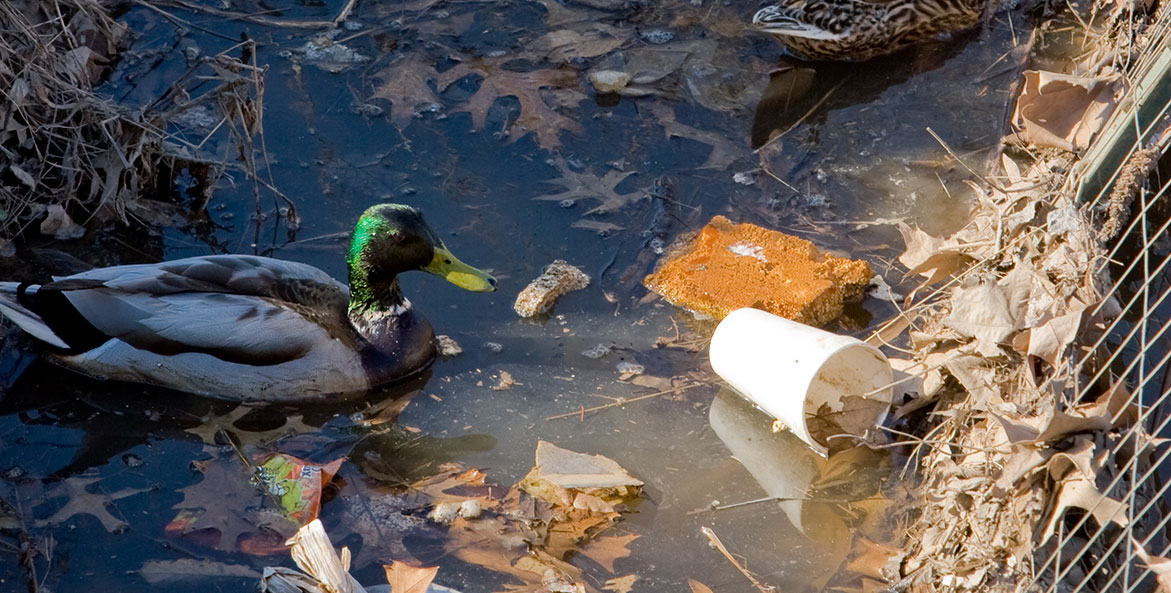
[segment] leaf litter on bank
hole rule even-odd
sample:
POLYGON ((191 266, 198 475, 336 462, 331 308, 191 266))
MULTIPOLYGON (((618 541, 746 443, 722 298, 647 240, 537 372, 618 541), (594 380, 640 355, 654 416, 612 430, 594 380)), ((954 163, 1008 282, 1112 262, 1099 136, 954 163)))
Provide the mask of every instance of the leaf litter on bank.
MULTIPOLYGON (((1126 526, 1142 518, 1129 516, 1121 495, 1141 485, 1129 483, 1129 465, 1140 473, 1150 470, 1150 460, 1132 453, 1149 445, 1151 437, 1135 430, 1137 395, 1085 348, 1095 344, 1119 308, 1109 300, 1111 284, 1093 223, 1094 212, 1074 202, 1063 186, 1069 157, 1031 150, 1027 157, 1003 155, 993 176, 973 186, 976 206, 966 227, 941 239, 902 224, 907 247, 900 260, 922 284, 905 303, 912 356, 891 363, 916 375, 923 385, 917 401, 904 402, 899 413, 922 418, 922 440, 907 440, 923 478, 921 504, 915 505, 903 549, 894 554, 895 563, 883 565, 883 577, 915 593, 938 590, 1010 590, 1034 584, 1033 548, 1052 538, 1072 508, 1085 515, 1080 530, 1126 526), (1086 377, 1103 376, 1088 390, 1086 377), (916 407, 932 410, 924 418, 916 407)), ((1094 99, 1050 122, 1060 128, 1047 131, 1064 149, 1087 140, 1086 132, 1109 106, 1103 97, 1113 73, 1091 52, 1081 66, 1089 82, 1060 80, 1063 93, 1094 99)), ((1053 101, 1027 88, 1018 104, 1018 113, 1044 113, 1035 101, 1053 101)), ((1081 535, 1066 532, 1055 546, 1070 546, 1071 558, 1083 554, 1081 535)))

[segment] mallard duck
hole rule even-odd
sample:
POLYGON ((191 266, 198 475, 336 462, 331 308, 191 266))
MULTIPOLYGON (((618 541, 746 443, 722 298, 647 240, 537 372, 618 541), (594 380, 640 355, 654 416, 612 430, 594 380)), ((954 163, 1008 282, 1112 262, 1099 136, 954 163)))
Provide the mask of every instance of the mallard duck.
POLYGON ((314 400, 333 394, 350 394, 411 376, 426 367, 437 354, 432 326, 402 293, 396 275, 415 269, 438 275, 469 291, 495 291, 495 278, 456 259, 414 207, 386 203, 367 209, 358 220, 347 257, 349 289, 314 266, 250 255, 218 255, 186 258, 157 264, 114 266, 56 278, 45 284, 0 282, 0 313, 47 346, 50 359, 60 365, 97 378, 144 383, 223 399, 281 401, 314 400))
POLYGON ((864 60, 895 51, 905 46, 943 33, 965 29, 978 23, 987 0, 782 0, 778 3, 762 8, 753 16, 753 25, 762 31, 774 34, 798 57, 813 60, 864 60))

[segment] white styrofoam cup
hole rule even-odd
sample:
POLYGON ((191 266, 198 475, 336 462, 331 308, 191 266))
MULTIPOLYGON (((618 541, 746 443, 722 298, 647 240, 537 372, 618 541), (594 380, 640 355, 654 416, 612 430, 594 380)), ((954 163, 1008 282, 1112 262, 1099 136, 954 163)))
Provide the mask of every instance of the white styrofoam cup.
POLYGON ((843 428, 854 434, 861 434, 883 419, 892 397, 892 370, 886 358, 877 348, 851 337, 834 334, 755 309, 743 308, 732 312, 720 322, 712 338, 709 355, 712 367, 733 389, 784 424, 798 437, 824 457, 828 454, 827 443, 820 442, 811 435, 806 420, 825 404, 831 412, 842 410, 842 399, 847 396, 860 396, 875 402, 876 416, 866 425, 846 425, 858 421, 857 414, 845 414, 841 419, 843 428))

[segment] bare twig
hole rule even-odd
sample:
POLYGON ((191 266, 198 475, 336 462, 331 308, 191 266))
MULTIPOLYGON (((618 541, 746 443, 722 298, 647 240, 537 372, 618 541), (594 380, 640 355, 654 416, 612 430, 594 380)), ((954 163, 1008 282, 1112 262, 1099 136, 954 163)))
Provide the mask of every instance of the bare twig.
POLYGON ((632 403, 668 394, 677 393, 697 387, 711 384, 709 383, 702 382, 689 385, 682 386, 630 398, 616 398, 616 401, 606 404, 589 408, 584 408, 577 411, 569 412, 552 416, 546 418, 547 421, 570 417, 578 417, 584 419, 585 414, 615 407, 620 407, 632 403))
POLYGON ((703 525, 700 530, 708 539, 711 545, 715 548, 742 574, 747 578, 760 593, 778 593, 778 588, 774 586, 765 584, 760 581, 737 561, 724 545, 712 529, 703 525))

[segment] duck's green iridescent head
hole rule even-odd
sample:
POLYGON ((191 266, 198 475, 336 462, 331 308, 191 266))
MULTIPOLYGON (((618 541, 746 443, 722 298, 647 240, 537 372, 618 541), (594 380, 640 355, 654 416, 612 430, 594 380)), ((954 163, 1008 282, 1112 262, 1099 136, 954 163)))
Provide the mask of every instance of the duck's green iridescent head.
POLYGON ((355 228, 347 260, 349 269, 351 293, 355 300, 368 300, 383 301, 394 295, 382 293, 397 292, 395 278, 399 273, 415 270, 425 271, 442 277, 454 284, 470 291, 485 292, 495 291, 496 280, 485 272, 463 263, 448 250, 438 236, 425 221, 418 209, 403 204, 380 204, 367 209, 361 216, 355 228))

